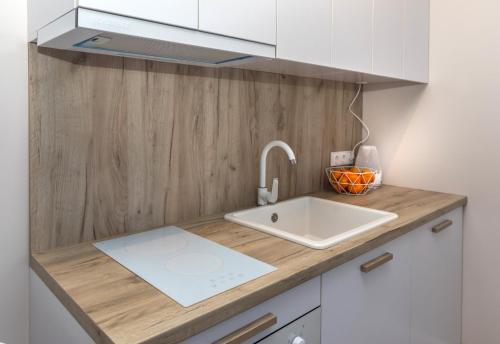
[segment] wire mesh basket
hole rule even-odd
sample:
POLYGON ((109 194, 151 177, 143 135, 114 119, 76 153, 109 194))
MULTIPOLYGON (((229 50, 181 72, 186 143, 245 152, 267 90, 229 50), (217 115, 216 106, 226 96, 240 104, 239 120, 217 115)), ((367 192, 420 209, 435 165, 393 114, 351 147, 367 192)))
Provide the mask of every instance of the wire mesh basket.
POLYGON ((329 167, 325 170, 329 181, 335 191, 341 194, 354 195, 362 195, 366 194, 375 188, 376 170, 368 168, 353 166, 343 166, 341 167, 329 167))

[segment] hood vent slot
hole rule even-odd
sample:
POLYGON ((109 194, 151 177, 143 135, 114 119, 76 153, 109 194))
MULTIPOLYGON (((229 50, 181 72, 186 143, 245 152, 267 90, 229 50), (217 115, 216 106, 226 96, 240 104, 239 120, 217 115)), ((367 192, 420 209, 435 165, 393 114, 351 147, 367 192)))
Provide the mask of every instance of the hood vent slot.
POLYGON ((122 56, 136 58, 157 60, 169 62, 189 63, 201 65, 218 65, 242 60, 251 59, 253 56, 211 49, 202 49, 187 45, 169 42, 153 40, 129 36, 111 34, 106 36, 100 35, 96 36, 74 45, 75 48, 91 49, 105 53, 122 56))

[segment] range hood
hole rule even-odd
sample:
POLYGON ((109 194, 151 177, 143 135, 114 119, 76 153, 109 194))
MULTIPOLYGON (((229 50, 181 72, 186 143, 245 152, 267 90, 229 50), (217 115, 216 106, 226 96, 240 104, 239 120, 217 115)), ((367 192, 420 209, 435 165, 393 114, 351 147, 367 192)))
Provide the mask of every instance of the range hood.
POLYGON ((82 8, 77 8, 38 30, 37 44, 42 47, 89 52, 138 58, 207 66, 232 66, 260 58, 267 59, 275 59, 276 46, 234 38, 164 24, 118 15, 82 8))

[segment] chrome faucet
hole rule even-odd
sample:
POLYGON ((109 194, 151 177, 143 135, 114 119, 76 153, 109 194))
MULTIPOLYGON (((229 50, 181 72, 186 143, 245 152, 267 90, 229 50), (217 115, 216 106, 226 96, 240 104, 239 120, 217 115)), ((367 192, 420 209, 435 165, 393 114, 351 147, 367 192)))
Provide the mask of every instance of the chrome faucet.
POLYGON ((266 145, 263 150, 261 155, 260 162, 260 178, 258 192, 258 202, 257 202, 259 206, 265 205, 269 203, 276 203, 278 196, 278 178, 273 178, 272 188, 270 192, 266 186, 266 168, 267 156, 270 150, 275 147, 279 147, 283 149, 287 154, 289 160, 292 165, 296 165, 296 158, 294 153, 290 146, 283 141, 275 140, 266 145))

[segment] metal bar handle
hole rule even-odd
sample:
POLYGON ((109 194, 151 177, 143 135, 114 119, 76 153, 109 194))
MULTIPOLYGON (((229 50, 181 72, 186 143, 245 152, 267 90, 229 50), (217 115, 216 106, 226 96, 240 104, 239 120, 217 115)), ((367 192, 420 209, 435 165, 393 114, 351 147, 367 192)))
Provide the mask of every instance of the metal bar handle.
POLYGON ((360 270, 365 273, 367 273, 379 267, 392 260, 393 260, 394 256, 392 253, 386 252, 380 256, 373 259, 365 263, 360 266, 360 270))
POLYGON ((437 234, 438 233, 451 226, 452 226, 453 222, 453 221, 450 220, 446 220, 438 224, 433 227, 432 228, 432 232, 437 234))
POLYGON ((233 332, 225 337, 218 340, 212 344, 239 344, 243 343, 247 340, 261 332, 271 327, 277 323, 277 318, 273 313, 269 313, 256 320, 233 332))

